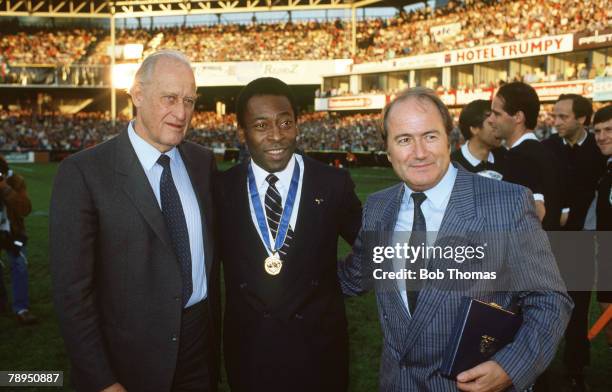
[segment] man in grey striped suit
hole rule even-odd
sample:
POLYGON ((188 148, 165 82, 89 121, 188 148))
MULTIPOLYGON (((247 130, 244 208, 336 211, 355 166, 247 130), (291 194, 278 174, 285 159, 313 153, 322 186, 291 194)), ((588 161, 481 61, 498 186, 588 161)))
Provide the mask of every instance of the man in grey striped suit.
POLYGON ((401 94, 385 108, 383 115, 383 135, 389 160, 402 183, 371 195, 364 206, 362 227, 349 258, 339 264, 339 274, 345 295, 358 295, 374 287, 384 340, 380 371, 379 390, 384 391, 500 391, 509 389, 520 391, 529 388, 553 358, 573 306, 560 276, 546 236, 536 215, 532 195, 527 188, 474 175, 450 163, 449 134, 452 128, 452 119, 447 109, 433 91, 415 87, 401 94), (513 342, 500 350, 487 361, 459 374, 456 379, 445 378, 438 372, 464 295, 522 312, 524 321, 513 342), (445 249, 445 255, 405 252, 419 248, 445 249), (477 250, 475 255, 464 252, 469 247, 477 250), (402 235, 410 238, 401 246, 402 235), (421 270, 430 273, 421 277, 421 270))

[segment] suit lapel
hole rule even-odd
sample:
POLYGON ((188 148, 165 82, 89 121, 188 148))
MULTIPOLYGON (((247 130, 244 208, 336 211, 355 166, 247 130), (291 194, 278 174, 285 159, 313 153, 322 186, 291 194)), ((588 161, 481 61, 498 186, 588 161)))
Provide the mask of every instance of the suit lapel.
POLYGON ((184 163, 197 199, 201 218, 204 244, 205 259, 207 276, 209 276, 213 260, 213 244, 214 246, 212 231, 212 207, 211 190, 206 188, 206 184, 212 184, 211 174, 208 170, 200 170, 208 166, 202 164, 205 162, 194 162, 193 157, 188 153, 182 144, 177 147, 184 163))
POLYGON ((172 250, 170 237, 159 205, 144 171, 130 142, 127 131, 123 131, 117 138, 117 158, 115 166, 116 172, 120 174, 120 181, 124 191, 165 246, 172 250))
MULTIPOLYGON (((447 235, 467 234, 482 231, 484 219, 476 215, 474 200, 474 192, 473 175, 459 168, 455 183, 437 236, 436 245, 447 235)), ((410 331, 403 346, 405 356, 413 346, 415 341, 430 323, 435 315, 442 307, 445 298, 452 290, 453 282, 449 281, 447 285, 433 289, 427 282, 419 294, 417 305, 417 310, 414 316, 410 331)))
POLYGON ((258 274, 263 268, 263 263, 267 253, 265 246, 260 238, 258 229, 253 221, 251 214, 247 179, 248 167, 250 159, 241 164, 238 179, 230 182, 234 189, 227 193, 228 197, 233 198, 235 202, 232 204, 233 216, 237 228, 241 228, 241 235, 239 240, 243 247, 247 249, 245 259, 250 261, 246 263, 241 263, 242 268, 245 268, 245 276, 253 275, 251 270, 257 270, 258 274))
POLYGON ((308 253, 308 249, 316 249, 320 236, 313 234, 318 232, 321 223, 321 213, 316 210, 325 206, 316 204, 315 198, 324 200, 328 197, 323 193, 326 186, 318 181, 318 176, 313 165, 311 165, 307 157, 303 157, 304 169, 300 199, 297 218, 296 225, 294 232, 294 239, 286 257, 286 271, 285 281, 290 284, 295 278, 299 277, 301 272, 306 266, 305 260, 309 259, 300 256, 308 253))

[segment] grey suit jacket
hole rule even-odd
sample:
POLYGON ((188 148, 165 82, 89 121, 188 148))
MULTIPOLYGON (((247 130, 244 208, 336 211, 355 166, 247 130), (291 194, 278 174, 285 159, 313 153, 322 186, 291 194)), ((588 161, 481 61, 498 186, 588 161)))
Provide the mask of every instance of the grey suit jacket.
MULTIPOLYGON (((132 391, 167 391, 171 389, 179 345, 182 312, 180 267, 174 253, 162 213, 142 167, 129 140, 127 131, 113 139, 71 156, 62 162, 55 179, 50 212, 50 256, 54 299, 61 329, 72 365, 72 379, 78 391, 97 391, 117 381, 132 391)), ((217 352, 219 328, 218 264, 215 259, 212 234, 213 218, 211 187, 215 164, 212 152, 196 144, 185 142, 178 147, 190 177, 202 215, 209 303, 211 308, 211 352, 217 352)), ((216 353, 211 362, 213 379, 219 362, 216 353)))
POLYGON ((420 292, 414 317, 409 315, 395 282, 372 279, 373 270, 377 268, 390 269, 383 264, 375 265, 372 261, 372 245, 390 245, 390 238, 396 223, 404 190, 402 183, 371 195, 364 206, 362 229, 355 243, 352 254, 338 268, 344 293, 348 295, 360 294, 372 288, 376 290, 379 317, 384 338, 380 370, 380 391, 457 391, 455 381, 444 378, 438 372, 456 319, 462 297, 467 296, 509 307, 515 303, 521 307, 525 320, 513 343, 500 350, 493 358, 512 379, 514 389, 522 390, 530 386, 551 361, 569 318, 572 303, 566 292, 547 239, 536 216, 531 193, 524 187, 476 176, 460 168, 436 239, 436 245, 474 245, 488 241, 484 259, 457 264, 447 260, 429 260, 427 270, 458 268, 464 271, 497 271, 497 280, 460 281, 447 279, 427 281, 420 292))

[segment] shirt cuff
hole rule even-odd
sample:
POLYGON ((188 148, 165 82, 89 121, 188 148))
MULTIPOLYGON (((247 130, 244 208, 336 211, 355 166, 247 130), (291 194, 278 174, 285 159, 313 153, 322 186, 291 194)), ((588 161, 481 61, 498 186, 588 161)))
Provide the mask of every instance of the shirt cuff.
POLYGON ((535 201, 542 201, 543 203, 544 199, 544 195, 540 193, 535 193, 534 195, 533 193, 533 197, 535 201))
POLYGON ((570 212, 570 208, 563 208, 561 212, 564 214, 568 214, 570 212))

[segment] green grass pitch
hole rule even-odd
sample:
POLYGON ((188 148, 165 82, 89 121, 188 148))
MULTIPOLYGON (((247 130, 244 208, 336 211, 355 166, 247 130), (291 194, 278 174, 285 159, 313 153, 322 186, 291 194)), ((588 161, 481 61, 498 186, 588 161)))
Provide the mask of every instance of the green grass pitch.
MULTIPOLYGON (((30 239, 28 250, 29 262, 31 309, 40 320, 38 326, 20 327, 12 315, 0 316, 0 370, 64 370, 65 390, 69 390, 69 365, 52 306, 48 256, 48 210, 53 178, 57 168, 57 164, 23 164, 13 166, 14 170, 26 178, 29 193, 33 203, 33 212, 27 219, 26 223, 30 239)), ((347 299, 346 304, 349 323, 351 365, 350 369, 351 391, 374 392, 377 388, 381 339, 374 296, 370 294, 362 297, 347 299)), ((608 352, 602 333, 592 344, 591 363, 587 376, 593 392, 612 391, 612 353, 608 352)), ((360 168, 350 170, 356 184, 358 196, 364 201, 367 195, 397 182, 392 170, 381 168, 360 168)), ((551 367, 554 379, 558 384, 558 390, 563 390, 563 369, 559 353, 551 367)), ((591 310, 591 323, 599 316, 599 308, 593 299, 591 310)), ((344 242, 340 246, 340 254, 347 254, 348 246, 344 242)), ((9 273, 5 270, 5 281, 10 292, 9 273)), ((229 391, 225 382, 220 390, 229 391)), ((19 387, 19 391, 36 390, 19 387)), ((54 388, 39 388, 44 391, 54 388)), ((220 165, 225 169, 229 165, 220 165)))

